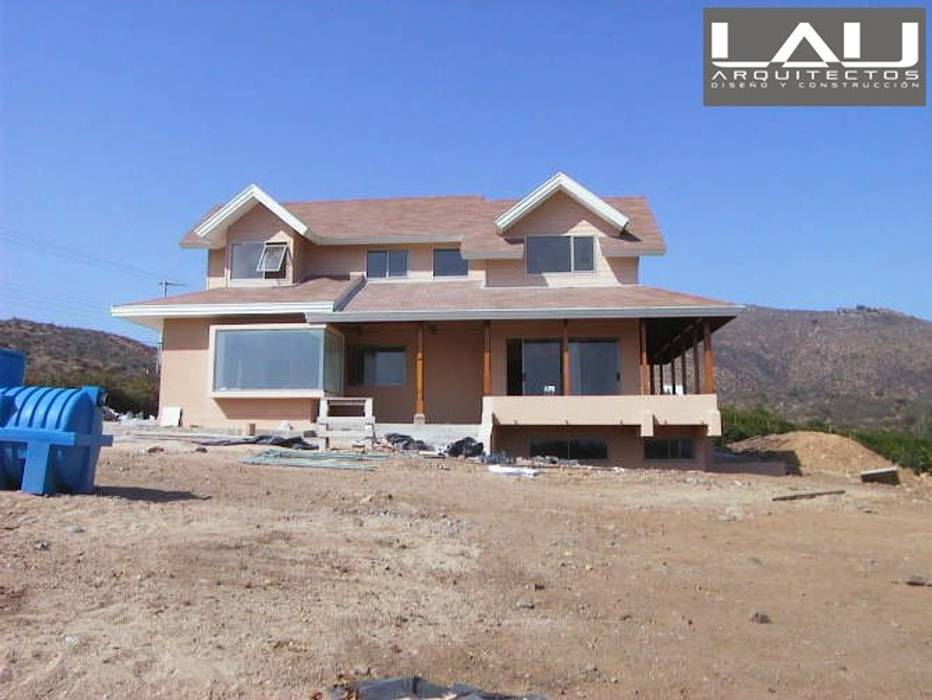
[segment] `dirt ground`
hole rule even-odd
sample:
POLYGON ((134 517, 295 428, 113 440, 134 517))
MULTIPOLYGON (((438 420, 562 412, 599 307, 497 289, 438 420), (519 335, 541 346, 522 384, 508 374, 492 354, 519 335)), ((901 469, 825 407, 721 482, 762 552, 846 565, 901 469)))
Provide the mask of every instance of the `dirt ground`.
POLYGON ((553 471, 522 480, 488 474, 481 465, 457 460, 391 459, 366 472, 247 466, 236 461, 250 448, 212 448, 202 455, 183 442, 164 442, 165 453, 140 453, 148 443, 122 442, 104 452, 98 471, 99 495, 45 498, 0 491, 0 697, 307 698, 342 674, 422 675, 441 682, 463 681, 502 692, 593 698, 932 697, 932 587, 905 585, 912 575, 932 576, 932 489, 927 478, 896 487, 860 484, 840 473, 777 478, 676 472, 553 471), (774 495, 841 487, 845 495, 773 503, 774 495), (754 622, 754 612, 769 616, 771 623, 754 622))
POLYGON ((856 475, 865 470, 884 468, 893 466, 889 460, 847 437, 841 435, 810 431, 793 431, 788 433, 758 436, 730 444, 728 448, 738 453, 749 453, 764 458, 785 461, 791 466, 799 466, 809 473, 818 472, 826 472, 856 475))

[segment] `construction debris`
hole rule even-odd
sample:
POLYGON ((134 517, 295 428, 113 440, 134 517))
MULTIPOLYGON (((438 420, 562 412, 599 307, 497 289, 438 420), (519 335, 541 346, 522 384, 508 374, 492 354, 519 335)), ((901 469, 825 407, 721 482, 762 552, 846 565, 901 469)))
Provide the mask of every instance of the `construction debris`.
POLYGON ((252 445, 267 445, 299 450, 318 450, 317 445, 306 441, 302 436, 286 436, 271 434, 262 434, 258 435, 224 438, 195 440, 197 444, 204 446, 229 446, 252 445))
POLYGON ((894 466, 868 470, 860 472, 860 481, 867 483, 882 483, 892 485, 900 485, 900 480, 898 467, 894 466))
POLYGON ((484 447, 483 443, 477 441, 471 437, 467 436, 450 444, 446 449, 446 455, 453 457, 464 457, 469 458, 481 456, 484 452, 484 447))
POLYGON ((306 468, 356 470, 368 471, 374 469, 374 462, 387 457, 387 455, 374 453, 359 453, 325 452, 309 453, 301 450, 271 449, 244 458, 239 461, 245 464, 272 466, 289 466, 306 468))
POLYGON ((841 495, 846 493, 846 491, 842 489, 837 490, 813 491, 782 495, 773 497, 771 501, 789 501, 807 499, 811 499, 823 496, 836 495, 841 495))
POLYGON ((923 575, 912 575, 907 579, 905 583, 909 586, 924 587, 932 587, 932 581, 927 577, 923 575))
POLYGON ((386 433, 383 438, 393 449, 400 451, 428 451, 432 449, 428 444, 421 440, 416 439, 409 435, 397 433, 386 433))
POLYGON ((327 700, 547 700, 541 696, 535 694, 518 696, 484 691, 466 684, 456 683, 450 686, 441 686, 416 676, 364 681, 354 681, 342 683, 329 690, 327 700))
POLYGON ((539 472, 535 469, 524 467, 509 466, 492 464, 488 466, 488 472, 499 475, 517 477, 535 477, 539 472))

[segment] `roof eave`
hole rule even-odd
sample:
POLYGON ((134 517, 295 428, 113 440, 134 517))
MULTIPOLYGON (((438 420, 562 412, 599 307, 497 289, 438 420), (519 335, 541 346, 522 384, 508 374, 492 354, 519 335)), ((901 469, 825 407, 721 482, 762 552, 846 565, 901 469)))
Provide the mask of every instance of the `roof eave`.
POLYGON ((256 184, 250 184, 192 230, 191 234, 180 242, 182 247, 199 248, 214 248, 223 246, 222 241, 217 241, 217 234, 226 231, 227 227, 232 224, 256 204, 262 204, 298 234, 313 239, 313 235, 305 224, 256 184))

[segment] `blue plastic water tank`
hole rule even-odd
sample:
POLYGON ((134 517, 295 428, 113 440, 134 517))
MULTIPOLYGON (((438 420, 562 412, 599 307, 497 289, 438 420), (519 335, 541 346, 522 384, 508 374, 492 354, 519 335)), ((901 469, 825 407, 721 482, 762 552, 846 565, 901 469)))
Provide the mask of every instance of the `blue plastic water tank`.
POLYGON ((7 348, 0 348, 0 387, 20 386, 24 383, 26 363, 26 358, 24 354, 7 348))
POLYGON ((67 388, 28 386, 0 387, 0 479, 3 487, 38 493, 89 493, 93 492, 96 463, 101 445, 112 445, 112 437, 102 435, 102 407, 105 395, 100 387, 67 388))

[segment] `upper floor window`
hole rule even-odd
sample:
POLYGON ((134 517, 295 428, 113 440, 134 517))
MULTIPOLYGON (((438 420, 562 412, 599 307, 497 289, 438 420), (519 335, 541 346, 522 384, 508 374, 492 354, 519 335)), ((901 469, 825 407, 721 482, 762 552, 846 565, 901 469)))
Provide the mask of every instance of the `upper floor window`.
POLYGON ((527 273, 532 274, 539 274, 553 272, 573 272, 594 271, 594 236, 558 236, 548 235, 546 236, 528 236, 526 242, 527 273))
POLYGON ((463 259, 458 249, 435 249, 433 252, 433 273, 435 277, 448 276, 464 276, 468 275, 468 261, 463 259))
POLYGON ((399 277, 406 277, 408 272, 408 251, 404 249, 398 250, 371 250, 367 252, 367 277, 372 278, 399 277))
POLYGON ((285 277, 285 267, 287 255, 287 244, 282 243, 248 242, 230 244, 230 279, 279 279, 285 277))

